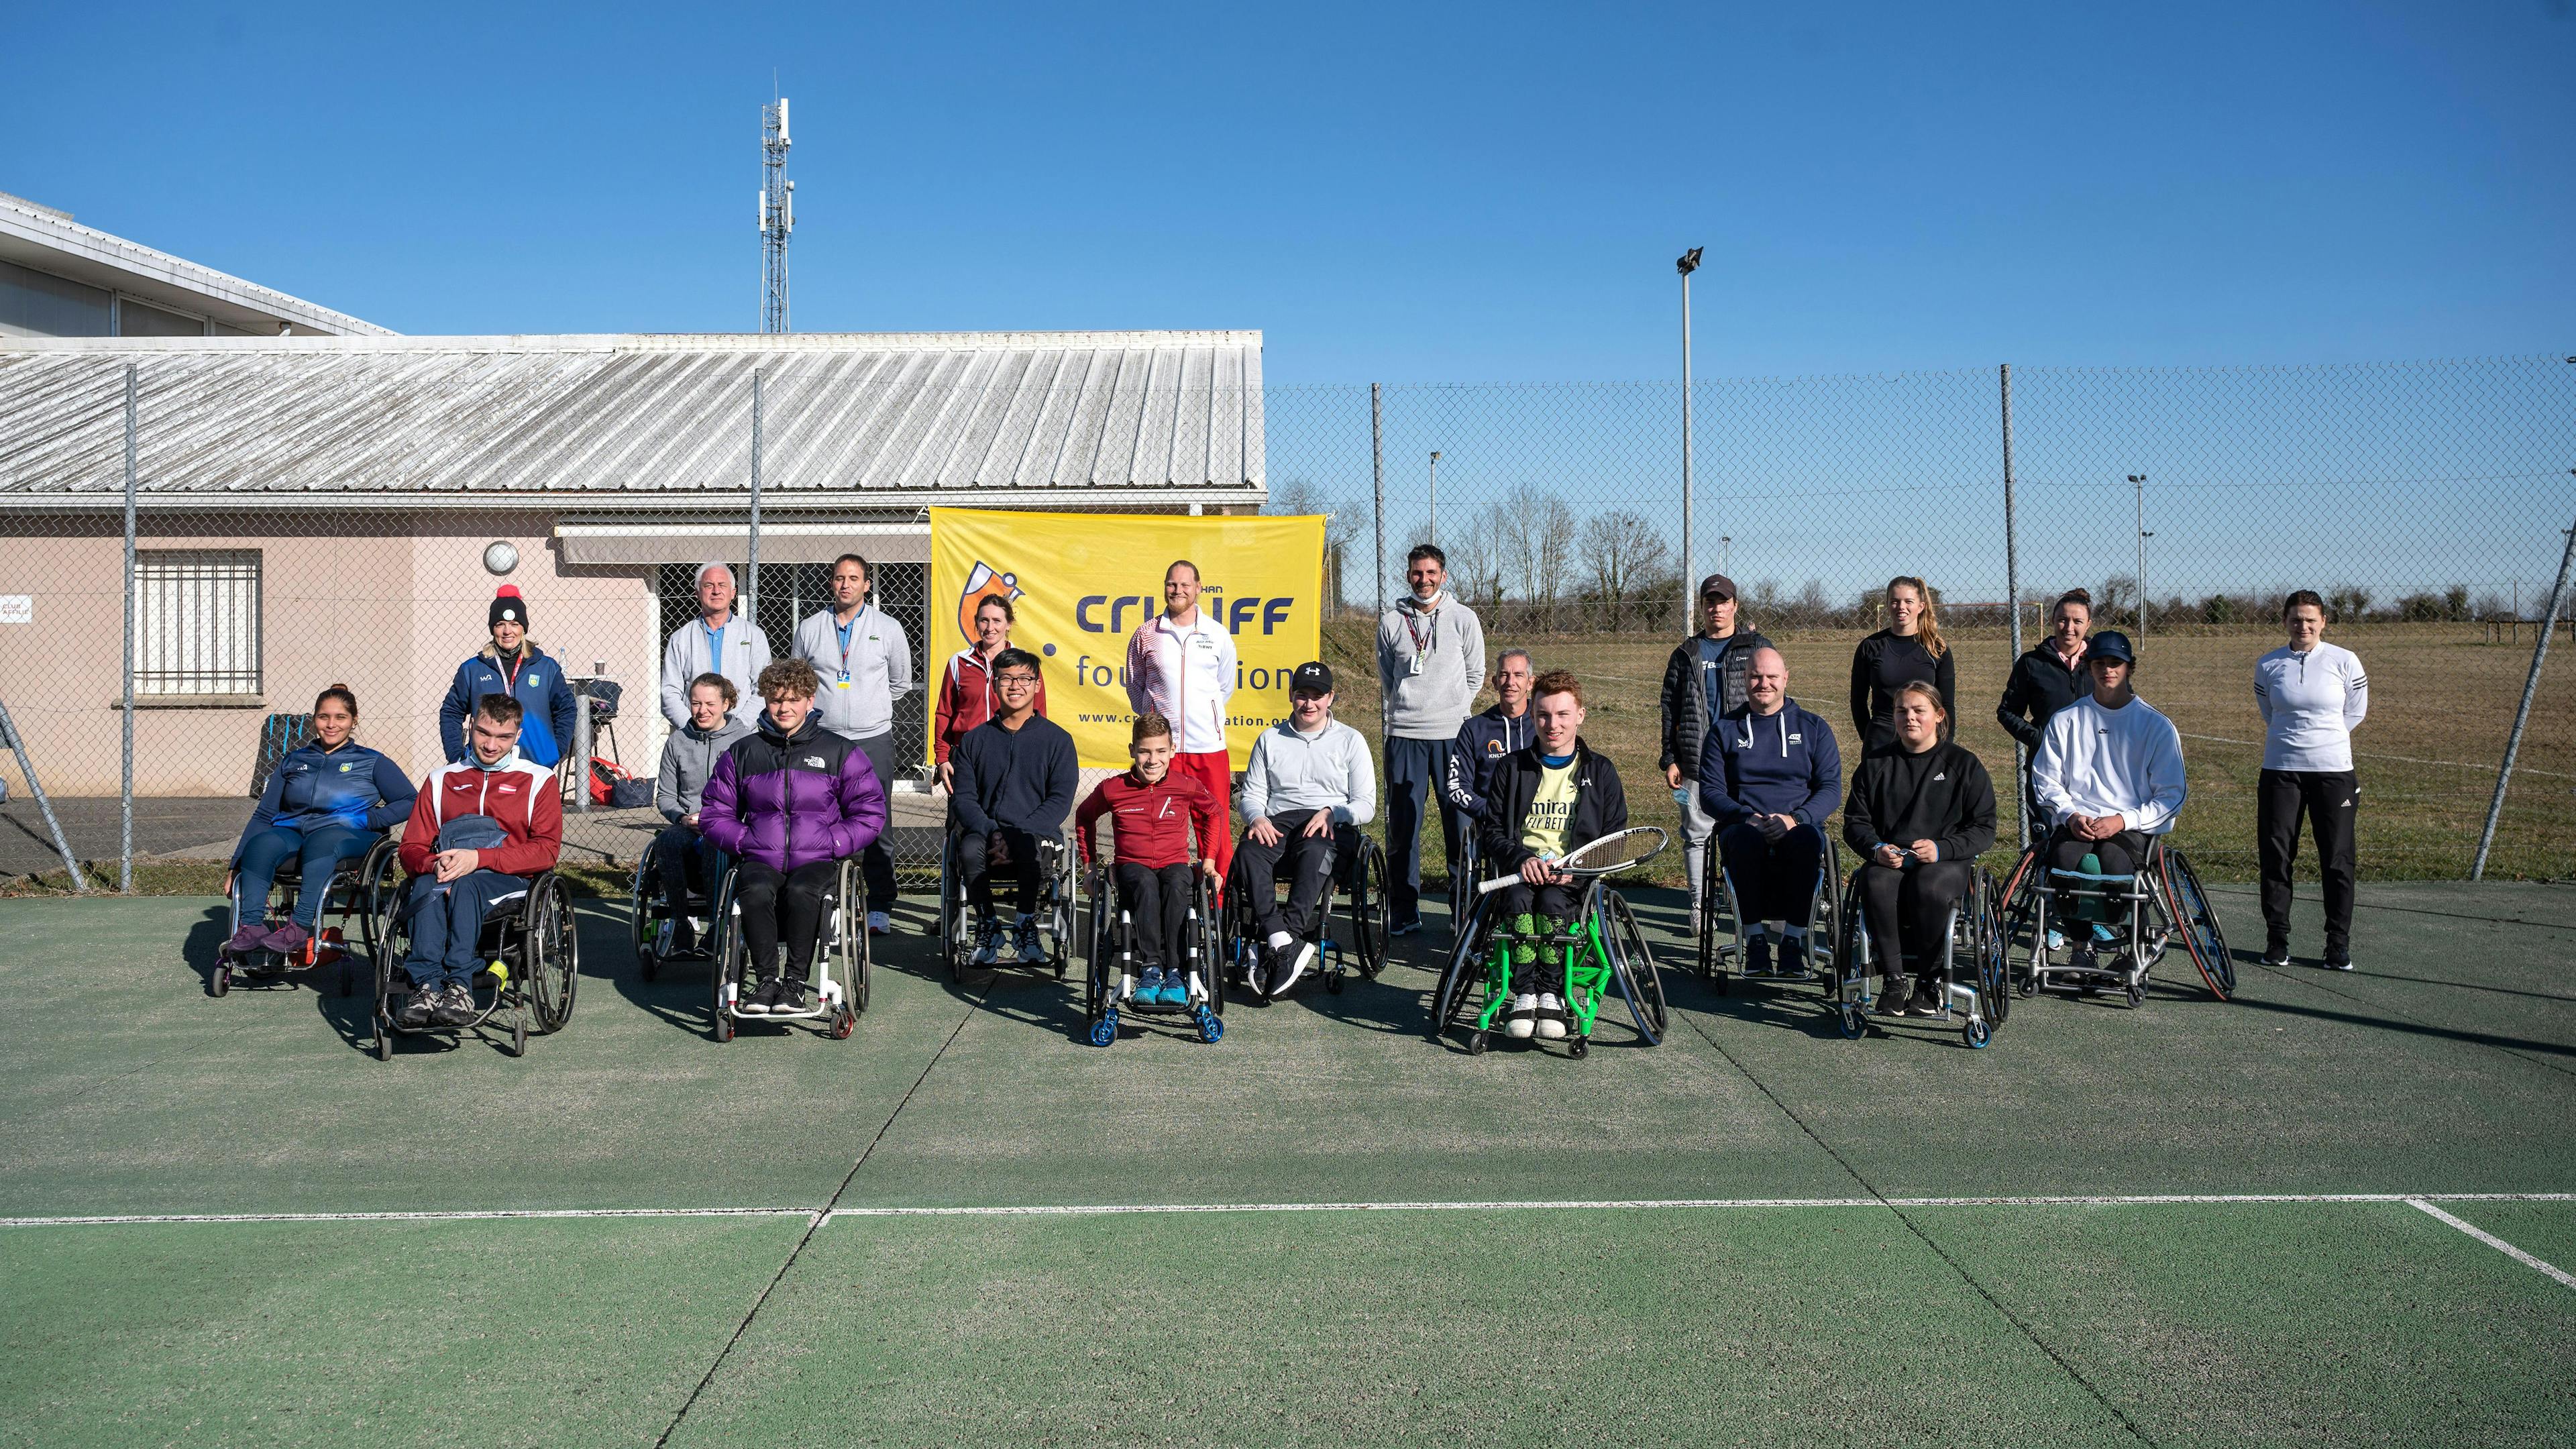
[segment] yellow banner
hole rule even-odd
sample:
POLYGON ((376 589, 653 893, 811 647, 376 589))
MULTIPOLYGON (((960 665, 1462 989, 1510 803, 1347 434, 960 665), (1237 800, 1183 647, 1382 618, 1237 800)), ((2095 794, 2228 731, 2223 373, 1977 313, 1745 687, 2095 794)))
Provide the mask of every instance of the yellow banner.
POLYGON ((973 608, 988 595, 1010 596, 1016 615, 1010 642, 1041 657, 1050 718, 1071 732, 1085 766, 1126 767, 1133 714, 1122 676, 1128 639, 1139 626, 1161 612, 1162 576, 1173 560, 1196 563, 1205 586, 1198 607, 1231 630, 1240 666, 1228 714, 1229 755, 1240 769, 1259 731, 1287 717, 1287 684, 1295 667, 1319 656, 1324 520, 1321 516, 1205 517, 1089 514, 932 508, 928 707, 935 709, 938 681, 955 651, 971 646, 973 608))

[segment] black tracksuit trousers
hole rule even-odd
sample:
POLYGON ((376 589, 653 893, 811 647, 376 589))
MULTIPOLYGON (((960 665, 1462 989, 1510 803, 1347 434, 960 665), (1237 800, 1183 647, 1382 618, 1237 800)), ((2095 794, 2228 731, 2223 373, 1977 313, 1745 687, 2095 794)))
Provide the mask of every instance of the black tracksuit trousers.
POLYGON ((2302 816, 2315 836, 2324 899, 2326 957, 2333 961, 2349 960, 2349 935, 2355 892, 2355 829, 2359 792, 2356 773, 2266 770, 2260 772, 2258 791, 2258 829, 2260 897, 2267 935, 2267 955, 2287 948, 2295 862, 2302 816))

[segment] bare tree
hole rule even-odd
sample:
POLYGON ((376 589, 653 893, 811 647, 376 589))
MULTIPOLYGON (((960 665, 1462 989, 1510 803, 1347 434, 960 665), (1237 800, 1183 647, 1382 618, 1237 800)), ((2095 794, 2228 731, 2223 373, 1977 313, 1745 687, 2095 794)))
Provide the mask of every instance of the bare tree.
POLYGON ((1322 515, 1325 519, 1324 567, 1328 608, 1337 610, 1343 606, 1346 584, 1345 572, 1351 545, 1359 533, 1365 514, 1355 501, 1328 502, 1319 486, 1303 478, 1287 480, 1270 488, 1265 508, 1266 513, 1285 516, 1322 515))
POLYGON ((1496 531, 1490 536, 1504 574, 1536 608, 1548 629, 1555 629, 1557 603, 1570 591, 1579 529, 1571 508, 1552 492, 1527 482, 1516 485, 1492 510, 1496 531))
POLYGON ((1671 549, 1651 521, 1633 510, 1621 509, 1594 516, 1583 523, 1580 536, 1581 559, 1595 593, 1606 607, 1609 629, 1619 629, 1629 601, 1647 596, 1649 590, 1667 581, 1671 566, 1671 549))

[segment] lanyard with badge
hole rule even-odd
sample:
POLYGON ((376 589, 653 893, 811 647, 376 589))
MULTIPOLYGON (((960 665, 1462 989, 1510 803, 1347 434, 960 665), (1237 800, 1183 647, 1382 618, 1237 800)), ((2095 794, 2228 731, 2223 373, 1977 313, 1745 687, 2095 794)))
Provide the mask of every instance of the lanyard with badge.
POLYGON ((1428 653, 1436 646, 1437 628, 1437 608, 1428 613, 1429 633, 1427 638, 1422 630, 1416 627, 1414 614, 1408 612, 1405 619, 1406 625, 1413 647, 1408 673, 1417 677, 1423 673, 1428 653))
POLYGON ((849 656, 852 648, 856 628, 864 612, 864 607, 846 624, 834 623, 841 656, 841 666, 834 688, 847 691, 850 684, 849 656))

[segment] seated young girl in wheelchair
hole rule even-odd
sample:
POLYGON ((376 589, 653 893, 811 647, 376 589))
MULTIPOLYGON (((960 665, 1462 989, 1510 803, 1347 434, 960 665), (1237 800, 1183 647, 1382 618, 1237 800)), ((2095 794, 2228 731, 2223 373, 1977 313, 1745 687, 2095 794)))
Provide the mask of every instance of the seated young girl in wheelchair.
POLYGON ((811 1014, 808 983, 821 932, 823 903, 844 861, 856 857, 884 831, 888 818, 888 798, 865 754, 852 740, 822 729, 813 709, 821 682, 810 664, 792 658, 766 666, 756 684, 766 706, 755 732, 735 742, 718 762, 702 793, 698 824, 708 843, 736 861, 733 890, 755 986, 718 1006, 720 1030, 730 1011, 746 1016, 811 1014))
POLYGON ((272 956, 282 969, 315 964, 319 917, 333 903, 343 916, 366 915, 370 882, 352 880, 348 873, 411 812, 417 790, 390 758, 353 740, 359 712, 351 690, 333 683, 313 702, 313 740, 286 754, 272 770, 260 800, 233 853, 226 891, 233 899, 234 930, 222 949, 228 964, 272 956), (274 907, 287 915, 283 922, 272 919, 272 887, 285 895, 274 907))
POLYGON ((1075 811, 1075 831, 1080 860, 1089 867, 1095 924, 1091 933, 1089 1012, 1095 1041, 1103 1045, 1115 1039, 1117 1008, 1191 1012, 1208 1040, 1213 1013, 1198 1015, 1221 990, 1205 945, 1208 891, 1216 876, 1216 846, 1225 828, 1222 806, 1196 777, 1173 774, 1174 739, 1170 722, 1158 713, 1140 714, 1131 731, 1132 770, 1101 782, 1075 811), (1106 872, 1116 894, 1113 909, 1104 890, 1096 831, 1103 815, 1113 820, 1115 859, 1106 872))
POLYGON ((1881 1016, 1939 1016, 1947 1010, 1947 983, 1941 978, 1945 923, 1972 886, 1976 858, 1994 843, 1998 815, 1990 776, 1975 754, 1947 739, 1949 720, 1936 687, 1912 681, 1895 690, 1893 701, 1894 749, 1864 760, 1854 773, 1845 808, 1844 839, 1863 859, 1854 877, 1874 961, 1845 963, 1847 973, 1858 974, 1874 963, 1883 981, 1873 1009, 1881 1016))

